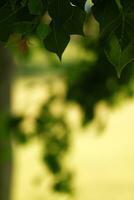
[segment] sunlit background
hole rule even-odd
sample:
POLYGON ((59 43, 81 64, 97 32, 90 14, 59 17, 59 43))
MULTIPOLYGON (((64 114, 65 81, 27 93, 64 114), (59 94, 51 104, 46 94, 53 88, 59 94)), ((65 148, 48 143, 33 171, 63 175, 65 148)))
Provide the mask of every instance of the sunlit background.
POLYGON ((134 200, 134 101, 133 64, 123 71, 121 79, 119 80, 113 67, 108 62, 98 44, 98 26, 91 17, 85 26, 85 31, 88 38, 81 38, 74 36, 64 54, 62 63, 52 54, 46 51, 40 43, 34 38, 30 38, 28 42, 29 49, 24 52, 16 53, 16 49, 14 49, 16 69, 12 90, 12 112, 15 117, 23 117, 20 121, 18 131, 22 131, 20 138, 13 141, 14 158, 13 156, 14 168, 12 187, 12 200, 56 200, 122 200, 134 200), (72 193, 64 185, 58 192, 52 189, 53 181, 58 177, 57 173, 51 173, 56 169, 51 170, 43 160, 43 155, 46 151, 50 155, 49 149, 58 147, 53 147, 49 140, 49 131, 59 133, 61 136, 63 131, 65 135, 64 142, 63 148, 68 145, 62 153, 61 161, 64 169, 70 173, 70 184, 72 188, 72 193), (52 119, 64 119, 64 122, 50 121, 51 131, 49 129, 49 124, 47 124, 48 136, 40 135, 40 125, 38 128, 38 123, 45 123, 46 118, 43 109, 48 109, 49 106, 52 119), (38 132, 35 137, 32 132, 38 132), (67 133, 65 132, 66 126, 67 123, 67 133), (26 138, 30 138, 27 143, 26 138))

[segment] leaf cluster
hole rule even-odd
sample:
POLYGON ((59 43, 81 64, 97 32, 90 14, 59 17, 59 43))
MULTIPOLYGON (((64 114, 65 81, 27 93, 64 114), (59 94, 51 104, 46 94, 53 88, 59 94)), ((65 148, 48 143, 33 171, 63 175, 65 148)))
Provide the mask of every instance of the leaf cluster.
POLYGON ((57 54, 60 59, 66 47, 70 40, 70 35, 75 34, 79 34, 83 35, 83 25, 85 18, 85 14, 84 7, 86 0, 41 0, 15 0, 11 1, 11 0, 6 1, 2 0, 0 4, 0 40, 6 42, 11 34, 17 33, 20 34, 22 38, 27 37, 32 34, 35 34, 41 38, 39 39, 43 39, 44 44, 47 49, 57 54), (50 18, 49 26, 46 25, 44 20, 46 13, 50 18))
POLYGON ((72 193, 72 185, 71 183, 72 175, 66 167, 65 168, 64 158, 69 148, 70 144, 70 130, 68 125, 65 119, 64 113, 61 113, 60 116, 55 116, 51 111, 51 107, 54 102, 58 97, 56 96, 52 96, 43 106, 42 104, 41 110, 39 114, 35 119, 35 130, 31 133, 27 134, 25 130, 23 129, 21 125, 25 119, 27 117, 23 116, 13 116, 13 115, 9 117, 9 126, 12 131, 12 135, 17 142, 21 144, 25 144, 26 143, 35 137, 38 137, 42 143, 43 149, 42 158, 43 164, 45 164, 53 176, 52 188, 55 192, 66 193, 72 193))
MULTIPOLYGON (((60 59, 61 59, 63 53, 70 40, 70 36, 75 34, 80 35, 84 35, 83 30, 83 25, 85 21, 86 15, 85 8, 86 0, 19 0, 6 0, 8 1, 1 0, 0 5, 0 41, 4 41, 7 42, 10 36, 15 33, 19 34, 22 39, 29 36, 33 34, 37 36, 43 41, 44 45, 48 50, 57 54, 60 59), (50 20, 46 20, 46 16, 49 17, 50 20)), ((98 22, 100 26, 100 36, 102 44, 102 48, 105 52, 109 61, 115 66, 118 76, 119 77, 123 68, 134 60, 134 4, 132 0, 93 0, 92 13, 98 22)))

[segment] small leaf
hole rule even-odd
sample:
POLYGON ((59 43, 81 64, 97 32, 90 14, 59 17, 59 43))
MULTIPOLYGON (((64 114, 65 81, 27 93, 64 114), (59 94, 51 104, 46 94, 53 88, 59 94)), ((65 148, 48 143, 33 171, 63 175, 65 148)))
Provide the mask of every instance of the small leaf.
POLYGON ((85 6, 85 4, 87 0, 70 0, 72 4, 79 7, 84 10, 85 6))
POLYGON ((36 34, 37 36, 41 41, 44 40, 49 33, 50 31, 50 27, 44 23, 42 21, 38 26, 36 30, 36 34))

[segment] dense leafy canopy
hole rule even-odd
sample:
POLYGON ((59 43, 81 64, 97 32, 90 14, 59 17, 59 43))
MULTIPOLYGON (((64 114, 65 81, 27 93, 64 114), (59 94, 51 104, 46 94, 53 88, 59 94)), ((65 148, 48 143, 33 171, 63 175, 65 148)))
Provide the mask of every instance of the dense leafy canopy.
MULTIPOLYGON (((22 38, 26 38, 30 35, 35 34, 42 39, 46 48, 50 51, 56 53, 59 57, 61 59, 63 53, 70 40, 70 35, 76 34, 83 35, 83 25, 86 17, 85 6, 86 0, 19 0, 6 0, 8 1, 0 0, 0 40, 6 42, 12 34, 19 34, 22 38), (46 20, 46 15, 51 18, 46 20)), ((115 67, 119 76, 120 76, 121 70, 127 65, 134 60, 134 4, 132 0, 109 0, 111 1, 103 0, 93 0, 93 4, 92 10, 94 16, 100 25, 100 34, 103 47, 109 60, 115 67)))

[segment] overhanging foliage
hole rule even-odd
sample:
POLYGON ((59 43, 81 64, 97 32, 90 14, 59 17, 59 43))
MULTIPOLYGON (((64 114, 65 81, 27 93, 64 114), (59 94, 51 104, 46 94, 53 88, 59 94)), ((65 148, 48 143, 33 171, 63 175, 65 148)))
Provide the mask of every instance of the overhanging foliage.
MULTIPOLYGON (((45 46, 48 50, 57 54, 60 59, 61 59, 63 53, 70 40, 70 35, 76 34, 79 35, 84 35, 83 30, 83 25, 86 17, 85 6, 86 0, 19 0, 7 0, 5 3, 5 0, 1 0, 0 5, 0 40, 6 42, 7 42, 10 36, 15 33, 20 34, 21 38, 26 38, 30 35, 35 34, 43 40, 45 46), (48 25, 45 24, 44 16, 47 12, 51 19, 48 25)), ((93 14, 96 19, 100 25, 100 36, 102 43, 102 48, 104 48, 106 54, 109 60, 115 67, 119 77, 123 68, 127 65, 134 60, 134 2, 131 0, 93 0, 94 4, 92 8, 93 14)))

